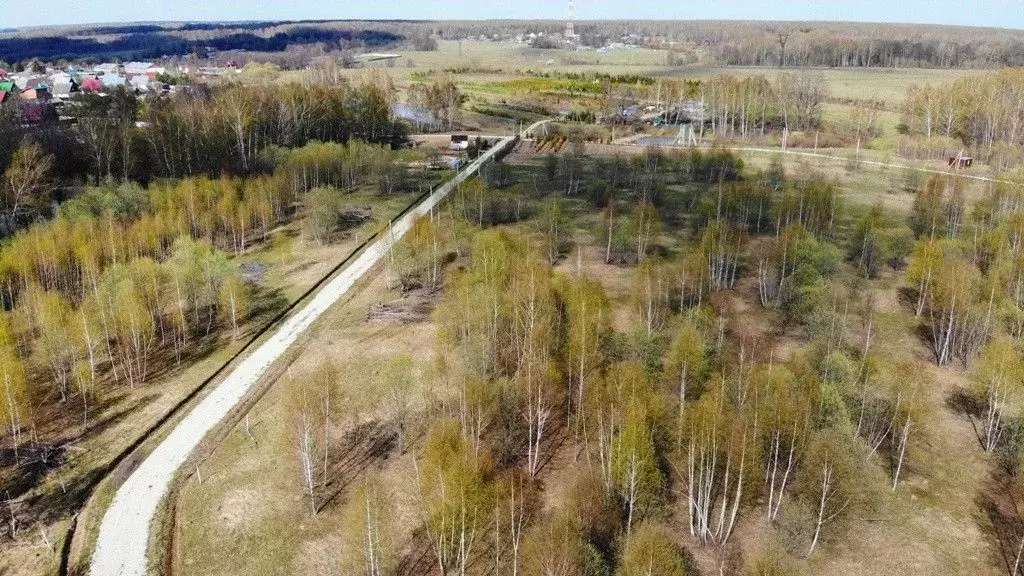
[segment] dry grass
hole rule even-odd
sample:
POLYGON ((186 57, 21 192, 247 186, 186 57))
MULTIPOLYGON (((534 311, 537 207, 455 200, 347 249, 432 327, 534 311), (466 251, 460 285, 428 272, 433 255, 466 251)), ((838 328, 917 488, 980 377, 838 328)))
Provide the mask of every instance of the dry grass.
MULTIPOLYGON (((431 322, 367 321, 366 314, 371 305, 397 297, 385 288, 383 270, 361 283, 353 295, 327 313, 298 351, 284 374, 248 413, 251 437, 246 435, 244 421, 239 423, 201 466, 202 483, 195 473, 185 482, 180 492, 176 545, 180 574, 339 574, 338 558, 344 542, 343 515, 348 490, 356 479, 379 473, 398 497, 400 526, 412 528, 414 516, 411 457, 392 451, 346 478, 344 491, 316 516, 310 514, 308 499, 303 497, 286 406, 290 389, 328 359, 341 369, 343 394, 356 404, 370 395, 376 365, 396 354, 409 354, 421 371, 427 371, 432 357, 435 326, 431 322)), ((340 443, 352 429, 348 423, 332 432, 340 443)), ((375 413, 365 411, 357 420, 367 422, 375 413)))

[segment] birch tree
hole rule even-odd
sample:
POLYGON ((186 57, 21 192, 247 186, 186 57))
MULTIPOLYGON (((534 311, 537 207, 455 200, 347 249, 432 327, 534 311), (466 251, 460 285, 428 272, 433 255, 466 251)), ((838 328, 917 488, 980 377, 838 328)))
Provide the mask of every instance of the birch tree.
POLYGON ((710 384, 711 388, 689 410, 683 438, 683 448, 675 468, 686 494, 687 523, 690 533, 701 543, 723 544, 728 541, 734 528, 744 496, 744 491, 753 467, 753 450, 749 449, 754 438, 752 414, 747 414, 730 405, 725 393, 725 380, 716 375, 716 381, 710 384))
POLYGON ((372 576, 381 576, 393 573, 398 559, 398 551, 395 535, 394 494, 383 485, 379 479, 366 478, 357 485, 350 495, 344 516, 346 537, 341 556, 341 568, 345 574, 372 576))
POLYGON ((664 528, 651 522, 644 522, 626 538, 616 572, 616 576, 685 576, 686 572, 684 563, 677 546, 666 533, 664 528))
POLYGON ((667 267, 662 261, 651 258, 643 261, 635 270, 633 285, 633 296, 635 308, 639 316, 642 327, 649 336, 664 328, 667 322, 669 311, 669 303, 672 287, 667 267))
POLYGON ((428 435, 423 456, 413 462, 423 521, 439 573, 466 576, 475 551, 487 530, 493 505, 493 488, 487 478, 489 466, 485 455, 475 450, 472 443, 466 438, 457 422, 445 421, 436 424, 428 435))
POLYGON ((3 174, 3 180, 0 186, 0 198, 7 217, 12 222, 19 216, 49 207, 50 175, 53 165, 53 157, 45 154, 39 144, 32 142, 25 142, 15 150, 10 163, 3 174))
POLYGON ((601 367, 604 361, 604 349, 602 343, 611 324, 611 310, 609 300, 601 283, 588 278, 582 274, 577 274, 569 278, 562 278, 558 288, 564 306, 565 322, 564 332, 567 341, 566 360, 570 376, 567 394, 567 419, 574 406, 578 434, 583 421, 582 417, 586 399, 588 383, 592 374, 601 367))
POLYGON ((648 410, 641 400, 634 398, 628 404, 622 425, 615 443, 612 464, 612 472, 615 478, 616 489, 624 505, 626 518, 626 533, 630 534, 634 523, 650 514, 664 484, 664 480, 658 467, 657 454, 651 431, 652 423, 649 419, 648 410))
POLYGON ((677 390, 677 402, 678 406, 677 423, 677 448, 681 448, 682 438, 685 422, 687 400, 688 394, 696 396, 693 389, 695 383, 702 382, 704 376, 702 372, 706 364, 707 346, 703 337, 696 325, 690 320, 684 320, 677 330, 670 345, 665 367, 665 375, 671 386, 677 390))
POLYGON ((2 425, 11 439, 15 460, 18 456, 18 450, 22 443, 22 431, 30 416, 30 394, 29 383, 24 364, 17 355, 12 343, 0 341, 0 403, 0 418, 2 418, 2 425))
POLYGON ((240 334, 239 329, 240 322, 248 315, 249 302, 248 287, 238 273, 230 275, 222 281, 219 296, 221 314, 231 327, 233 340, 237 340, 240 334))
POLYGON ((1005 431, 1006 422, 1024 384, 1024 360, 1012 341, 1005 337, 1001 337, 994 340, 982 349, 977 369, 977 379, 984 402, 984 421, 982 425, 982 443, 985 450, 990 453, 998 447, 1005 431))
POLYGON ((398 442, 399 453, 404 453, 406 449, 406 435, 416 396, 416 383, 413 363, 411 357, 402 355, 392 357, 386 361, 378 376, 382 395, 391 417, 398 442))
POLYGON ((837 531, 843 520, 860 501, 863 486, 858 485, 858 463, 855 456, 856 451, 841 431, 834 429, 829 429, 816 434, 809 449, 806 462, 798 479, 797 491, 800 497, 812 511, 812 534, 807 553, 808 558, 814 553, 826 536, 837 531))

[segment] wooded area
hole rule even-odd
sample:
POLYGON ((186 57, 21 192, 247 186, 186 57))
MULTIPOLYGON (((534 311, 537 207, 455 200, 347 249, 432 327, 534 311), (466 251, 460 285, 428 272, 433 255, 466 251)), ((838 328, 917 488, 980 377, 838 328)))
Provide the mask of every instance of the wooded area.
MULTIPOLYGON (((890 315, 902 315, 922 328, 908 336, 935 350, 932 365, 965 367, 973 388, 962 393, 980 410, 971 417, 996 470, 1007 470, 1017 483, 1019 408, 1020 331, 1014 319, 1013 223, 1020 188, 1000 185, 969 211, 956 175, 924 180, 908 216, 842 201, 837 183, 811 171, 789 172, 776 158, 765 171, 752 169, 727 151, 650 151, 607 159, 570 153, 528 167, 512 166, 502 186, 490 186, 486 177, 465 184, 437 214, 421 220, 389 260, 386 283, 400 300, 434 302, 437 345, 425 360, 383 351, 372 379, 352 379, 367 369, 358 360, 332 361, 330 351, 316 369, 281 381, 289 420, 233 445, 231 458, 259 458, 264 442, 287 447, 293 464, 281 478, 309 504, 302 516, 344 541, 336 555, 303 547, 301 556, 372 573, 569 574, 812 573, 852 540, 865 522, 922 487, 936 409, 929 391, 937 385, 923 360, 894 349, 890 315), (913 297, 881 312, 877 301, 892 282, 913 297), (613 294, 595 265, 630 279, 613 294), (346 465, 363 447, 368 461, 352 476, 346 465), (763 309, 739 313, 740 301, 763 309)), ((185 556, 191 559, 220 565, 201 550, 185 556)), ((210 490, 200 481, 188 489, 198 497, 210 490)), ((267 494, 286 495, 275 481, 267 494)))

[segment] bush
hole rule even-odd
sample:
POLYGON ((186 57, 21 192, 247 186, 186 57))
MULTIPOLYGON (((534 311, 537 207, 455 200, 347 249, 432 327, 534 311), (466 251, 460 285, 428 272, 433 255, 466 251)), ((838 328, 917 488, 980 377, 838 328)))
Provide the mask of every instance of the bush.
POLYGON ((316 242, 322 245, 330 243, 332 235, 338 228, 342 211, 343 193, 337 188, 330 186, 320 186, 312 190, 305 195, 305 204, 307 213, 306 224, 309 233, 316 242))

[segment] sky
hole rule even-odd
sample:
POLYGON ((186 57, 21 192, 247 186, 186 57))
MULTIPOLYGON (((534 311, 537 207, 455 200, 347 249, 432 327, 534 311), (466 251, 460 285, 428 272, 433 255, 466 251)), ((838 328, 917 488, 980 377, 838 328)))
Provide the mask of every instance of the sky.
MULTIPOLYGON (((0 28, 65 24, 151 21, 215 21, 325 19, 562 19, 566 17, 568 0, 46 0, 0 0, 0 28)), ((1024 29, 1024 0, 804 0, 800 1, 744 0, 718 0, 714 2, 697 2, 681 0, 649 0, 645 3, 616 0, 576 0, 577 19, 699 19, 879 21, 984 26, 1024 29)))

